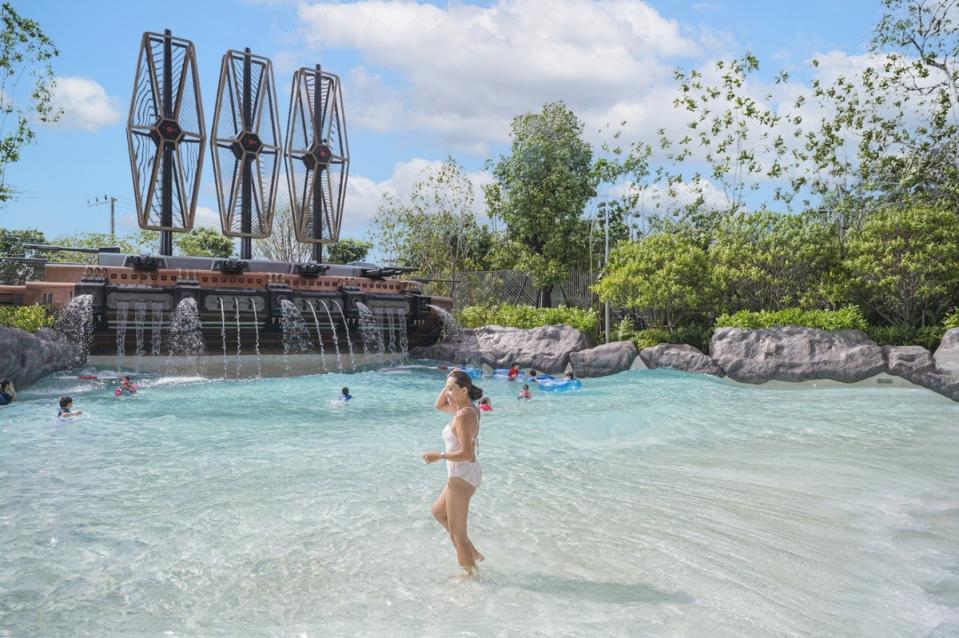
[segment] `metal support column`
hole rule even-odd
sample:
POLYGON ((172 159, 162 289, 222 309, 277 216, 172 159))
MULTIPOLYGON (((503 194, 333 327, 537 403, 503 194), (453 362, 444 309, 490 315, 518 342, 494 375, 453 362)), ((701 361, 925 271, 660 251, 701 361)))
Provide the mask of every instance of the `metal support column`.
MULTIPOLYGON (((173 155, 174 149, 172 143, 163 141, 161 211, 161 225, 168 228, 172 227, 173 219, 172 207, 173 181, 173 155)), ((175 89, 172 78, 172 33, 168 28, 164 33, 163 64, 163 117, 169 119, 174 119, 173 104, 173 96, 175 89)), ((172 230, 160 230, 160 255, 171 256, 173 252, 172 230)))
MULTIPOLYGON (((323 171, 318 164, 314 169, 313 192, 313 212, 312 227, 313 239, 319 239, 323 237, 322 231, 323 215, 323 198, 322 185, 323 171)), ((322 76, 321 65, 317 64, 315 67, 313 116, 314 128, 314 139, 318 144, 323 142, 323 123, 324 115, 322 107, 322 76)), ((323 248, 321 243, 313 243, 312 257, 314 262, 322 263, 323 248)))

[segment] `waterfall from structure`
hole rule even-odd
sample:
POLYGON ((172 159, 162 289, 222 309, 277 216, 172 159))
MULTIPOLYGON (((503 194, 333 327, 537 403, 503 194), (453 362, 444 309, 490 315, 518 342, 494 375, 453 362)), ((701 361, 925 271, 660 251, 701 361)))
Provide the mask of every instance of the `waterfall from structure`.
POLYGON ((92 349, 93 341, 93 297, 89 295, 82 295, 72 298, 69 303, 58 312, 55 329, 67 337, 72 347, 70 351, 59 353, 66 365, 82 365, 86 362, 86 358, 92 349))
POLYGON ((224 379, 227 375, 228 368, 227 357, 227 340, 225 322, 225 313, 224 309, 223 298, 219 296, 219 301, 221 320, 221 335, 222 349, 223 371, 224 379))
POLYGON ((259 331, 259 327, 256 306, 256 299, 252 299, 251 302, 254 319, 255 341, 255 351, 257 366, 257 378, 262 377, 262 369, 260 349, 259 331))
POLYGON ((196 302, 191 296, 181 300, 171 316, 169 338, 171 356, 198 356, 205 354, 205 348, 202 336, 202 327, 196 302))
POLYGON ((151 356, 161 356, 161 351, 163 316, 163 303, 152 303, 151 331, 151 356))
POLYGON ((329 371, 325 357, 325 351, 320 327, 314 305, 313 305, 312 301, 306 301, 311 311, 314 320, 314 324, 317 336, 317 340, 319 345, 322 363, 324 371, 329 371))
POLYGON ((385 322, 388 328, 388 349, 391 354, 395 354, 397 350, 396 339, 394 331, 393 315, 392 308, 385 308, 383 314, 386 321, 385 322))
POLYGON ((142 357, 145 353, 145 333, 146 311, 146 302, 135 302, 134 307, 134 324, 136 345, 135 354, 136 357, 142 357))
POLYGON ((405 355, 409 349, 407 330, 408 328, 406 318, 406 314, 404 310, 399 308, 395 310, 396 312, 400 344, 400 352, 405 355))
POLYGON ((281 302, 281 322, 284 354, 297 353, 308 353, 311 349, 309 334, 300 312, 293 303, 283 298, 281 302))
POLYGON ((332 332, 332 340, 334 345, 338 369, 339 372, 343 372, 342 360, 339 346, 338 337, 335 324, 334 322, 328 306, 324 300, 320 300, 320 303, 323 307, 326 313, 332 332))
POLYGON ((355 370, 356 366, 354 352, 348 324, 347 323, 341 303, 335 303, 342 320, 348 346, 351 364, 351 369, 355 370))
POLYGON ((383 355, 385 350, 383 341, 383 337, 375 317, 371 310, 364 304, 360 302, 356 302, 356 306, 359 314, 359 325, 363 341, 364 351, 366 355, 373 353, 383 355))
POLYGON ((117 302, 116 319, 116 357, 118 366, 121 359, 125 358, 125 347, 129 310, 129 303, 124 301, 117 302))
POLYGON ((460 328, 454 316, 443 308, 429 303, 428 307, 436 313, 442 321, 444 337, 446 339, 453 337, 459 332, 460 328))
POLYGON ((234 297, 233 299, 235 308, 236 343, 236 376, 240 378, 242 367, 241 355, 242 349, 241 333, 240 318, 240 312, 238 298, 234 297))

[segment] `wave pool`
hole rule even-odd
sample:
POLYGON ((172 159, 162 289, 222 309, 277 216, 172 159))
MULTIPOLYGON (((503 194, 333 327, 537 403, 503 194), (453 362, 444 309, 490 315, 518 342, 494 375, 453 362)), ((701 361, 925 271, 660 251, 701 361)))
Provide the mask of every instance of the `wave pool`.
POLYGON ((667 371, 633 372, 587 382, 580 391, 516 401, 517 384, 492 379, 482 382, 495 408, 483 417, 480 452, 485 481, 473 501, 470 536, 487 558, 476 581, 458 583, 454 551, 428 511, 446 477, 442 465, 423 466, 421 452, 439 448, 444 415, 430 409, 445 373, 414 366, 388 371, 256 380, 146 379, 136 399, 114 398, 111 387, 60 377, 20 393, 20 402, 0 410, 0 636, 122 635, 389 636, 959 636, 959 405, 924 390, 851 386, 827 389, 750 387, 667 371), (71 394, 84 417, 60 424, 53 417, 60 394, 71 394), (349 406, 329 402, 347 384, 355 398, 349 406))

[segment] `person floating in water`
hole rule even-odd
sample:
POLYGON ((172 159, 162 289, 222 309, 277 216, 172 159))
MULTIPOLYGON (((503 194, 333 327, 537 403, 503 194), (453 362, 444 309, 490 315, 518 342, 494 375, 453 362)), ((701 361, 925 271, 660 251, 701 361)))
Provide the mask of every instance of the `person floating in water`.
POLYGON ((534 369, 530 369, 528 376, 528 380, 531 382, 536 383, 538 382, 537 376, 538 372, 534 369))
POLYGON ((126 393, 131 396, 137 393, 137 386, 131 383, 128 375, 121 378, 121 383, 114 391, 115 396, 119 397, 126 393))
POLYGON ((573 372, 568 370, 565 374, 566 379, 572 380, 576 380, 576 378, 573 372))
POLYGON ((3 379, 0 383, 0 406, 9 404, 16 400, 16 392, 13 383, 8 379, 3 379))
POLYGON ((353 397, 350 394, 348 386, 341 389, 341 393, 337 400, 345 402, 352 400, 353 397))
POLYGON ((430 464, 440 460, 447 460, 448 482, 432 506, 432 514, 449 534, 455 549, 460 566, 471 576, 477 573, 476 562, 485 560, 469 539, 467 528, 470 499, 481 484, 482 474, 477 456, 480 415, 473 402, 482 396, 482 390, 473 384, 470 376, 460 370, 454 370, 449 373, 445 384, 434 404, 435 409, 454 415, 442 432, 445 452, 428 451, 422 457, 425 463, 430 464))
POLYGON ((532 398, 528 384, 523 384, 523 387, 517 398, 523 400, 528 400, 532 398))
POLYGON ((491 403, 490 397, 482 397, 478 403, 479 410, 484 412, 493 410, 491 403))
POLYGON ((79 416, 83 413, 78 410, 74 411, 72 408, 73 402, 71 397, 67 396, 60 397, 59 403, 58 418, 66 418, 79 416))
POLYGON ((514 361, 509 369, 507 375, 507 379, 511 381, 515 381, 518 376, 520 371, 518 366, 514 361))

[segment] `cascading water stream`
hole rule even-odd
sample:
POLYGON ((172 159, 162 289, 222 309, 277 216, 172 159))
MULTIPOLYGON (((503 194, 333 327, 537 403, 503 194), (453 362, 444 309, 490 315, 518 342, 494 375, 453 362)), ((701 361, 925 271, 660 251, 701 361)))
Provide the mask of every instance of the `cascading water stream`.
POLYGON ((73 298, 57 315, 55 329, 66 336, 71 345, 70 349, 57 353, 58 359, 62 361, 65 367, 70 367, 84 364, 93 344, 93 297, 89 295, 81 295, 73 298))
POLYGON ((326 313, 332 330, 332 340, 335 348, 338 370, 341 374, 343 371, 343 367, 336 327, 328 306, 324 300, 319 300, 326 313))
POLYGON ((282 329, 284 354, 297 353, 308 353, 312 348, 308 332, 299 309, 289 300, 283 299, 281 303, 281 325, 282 329))
POLYGON ((335 303, 342 320, 348 346, 351 364, 351 369, 355 370, 356 366, 353 346, 349 330, 349 326, 346 320, 342 306, 340 303, 335 303))
POLYGON ((223 377, 226 378, 228 370, 227 351, 227 340, 225 322, 225 313, 224 309, 223 298, 219 296, 219 302, 221 318, 221 334, 222 350, 223 372, 223 377))
POLYGON ((385 308, 382 316, 385 318, 388 329, 388 347, 390 354, 396 354, 396 338, 394 332, 392 308, 385 308))
POLYGON ((324 371, 329 371, 325 357, 325 351, 320 327, 314 305, 313 305, 312 301, 306 301, 309 307, 313 316, 317 339, 319 345, 322 363, 324 371))
POLYGON ((145 353, 145 333, 146 311, 146 302, 136 302, 134 305, 134 322, 136 346, 135 353, 136 358, 142 357, 145 353))
POLYGON ((172 314, 170 322, 170 356, 198 356, 205 353, 205 347, 202 336, 202 327, 196 302, 193 298, 187 297, 180 301, 172 314))
POLYGON ((445 309, 430 303, 427 307, 431 309, 440 319, 443 325, 444 339, 454 338, 459 332, 460 328, 454 316, 445 309))
POLYGON ((260 347, 259 332, 259 326, 256 305, 256 300, 254 297, 251 302, 254 320, 255 340, 255 351, 257 367, 257 378, 262 378, 262 371, 260 347))
POLYGON ((151 334, 151 356, 161 356, 163 314, 163 303, 152 303, 151 334))
POLYGON ((398 328, 400 343, 400 352, 405 356, 409 349, 407 330, 408 328, 406 318, 406 312, 402 309, 396 309, 398 328))
POLYGON ((359 314, 359 322, 361 333, 363 340, 364 353, 368 356, 372 353, 381 355, 385 354, 385 350, 382 333, 374 315, 368 306, 360 302, 356 302, 356 306, 359 314))
POLYGON ((233 299, 235 307, 236 343, 236 376, 241 378, 242 362, 241 356, 242 348, 240 318, 240 312, 238 298, 234 297, 233 299))
POLYGON ((120 365, 121 360, 125 358, 125 347, 129 308, 129 303, 124 301, 117 302, 116 319, 116 363, 118 370, 120 365))

